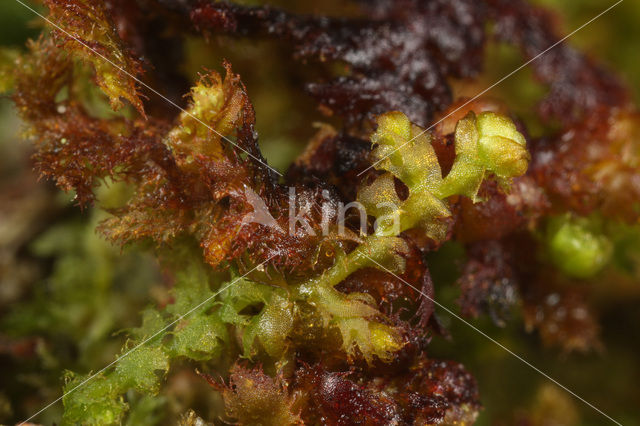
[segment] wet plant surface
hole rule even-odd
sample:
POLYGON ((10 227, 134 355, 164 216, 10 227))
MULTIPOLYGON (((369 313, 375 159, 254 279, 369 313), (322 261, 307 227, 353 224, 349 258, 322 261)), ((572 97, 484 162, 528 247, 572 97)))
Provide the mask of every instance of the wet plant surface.
MULTIPOLYGON (((302 1, 242 2, 183 0, 46 0, 32 5, 46 20, 18 4, 1 6, 3 15, 17 18, 0 37, 1 128, 0 221, 0 364, 0 422, 13 423, 27 419, 44 424, 239 424, 596 425, 615 420, 624 424, 638 424, 638 303, 640 299, 640 119, 633 97, 639 69, 628 57, 635 40, 626 15, 640 14, 639 7, 625 3, 593 24, 600 38, 587 34, 565 42, 560 10, 522 1, 420 0, 332 2, 314 7, 302 1), (601 410, 594 410, 483 336, 479 329, 601 410), (524 62, 536 58, 529 67, 481 97, 476 95, 524 62), (625 30, 631 34, 623 41, 610 33, 625 30), (598 50, 578 49, 586 40, 598 50), (38 412, 63 394, 60 403, 38 412)), ((582 9, 571 2, 559 6, 580 25, 611 5, 582 9)))

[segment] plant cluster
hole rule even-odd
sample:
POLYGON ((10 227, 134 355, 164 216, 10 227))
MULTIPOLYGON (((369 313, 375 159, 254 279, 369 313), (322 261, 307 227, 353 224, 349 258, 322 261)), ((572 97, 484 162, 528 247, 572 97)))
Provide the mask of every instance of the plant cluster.
MULTIPOLYGON (((191 362, 224 401, 226 419, 243 424, 473 424, 481 408, 476 381, 460 363, 429 358, 428 345, 433 337, 447 334, 434 309, 435 287, 427 258, 449 244, 463 245, 467 255, 459 281, 461 314, 471 317, 488 314, 497 325, 505 325, 516 307, 521 307, 526 328, 538 330, 543 341, 572 351, 599 347, 598 326, 587 288, 605 274, 619 274, 621 284, 637 285, 640 207, 640 119, 622 82, 564 42, 532 64, 536 78, 549 89, 538 108, 540 119, 556 130, 532 139, 525 123, 496 101, 456 99, 454 80, 479 77, 488 39, 511 43, 528 59, 558 41, 548 13, 521 0, 378 1, 358 2, 351 17, 303 15, 271 7, 196 0, 44 0, 50 22, 55 23, 20 56, 7 52, 0 66, 0 89, 10 92, 35 148, 33 159, 37 172, 73 194, 78 205, 87 208, 112 184, 125 187, 98 228, 107 239, 124 247, 145 247, 156 254, 171 283, 170 301, 144 310, 141 325, 127 331, 128 340, 113 368, 95 375, 66 372, 63 424, 119 424, 139 414, 135 408, 161 392, 163 381, 179 363, 191 362), (186 83, 179 66, 161 55, 164 48, 180 57, 183 37, 273 39, 312 72, 304 86, 336 124, 324 124, 282 178, 269 167, 259 148, 254 107, 239 75, 225 62, 225 76, 205 70, 186 96, 183 111, 172 111, 144 87, 148 84, 167 94, 180 93, 186 83), (335 220, 336 205, 357 201, 366 209, 367 216, 349 215, 341 228, 335 220), (265 208, 273 223, 255 222, 256 202, 265 208)), ((197 413, 184 414, 182 424, 198 424, 197 413)))

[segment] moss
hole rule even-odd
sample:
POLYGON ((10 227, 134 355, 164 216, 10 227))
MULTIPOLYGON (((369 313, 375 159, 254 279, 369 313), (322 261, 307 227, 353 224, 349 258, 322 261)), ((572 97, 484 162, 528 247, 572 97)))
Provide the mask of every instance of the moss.
MULTIPOLYGON (((452 101, 451 79, 478 78, 489 35, 517 46, 528 59, 559 39, 545 14, 524 2, 451 0, 426 7, 420 1, 363 3, 359 18, 303 15, 270 7, 246 7, 226 2, 103 2, 96 0, 45 0, 52 18, 65 29, 43 34, 16 62, 12 52, 0 57, 0 90, 15 86, 13 97, 35 143, 35 165, 41 176, 52 178, 85 209, 98 200, 109 214, 92 210, 91 228, 101 219, 100 232, 128 249, 155 249, 164 273, 137 284, 135 272, 145 269, 129 251, 123 256, 75 222, 51 228, 31 246, 51 277, 33 292, 35 304, 18 305, 8 323, 16 335, 42 334, 49 343, 68 338, 71 362, 53 357, 45 362, 85 373, 65 375, 65 424, 151 423, 166 398, 168 410, 176 410, 175 392, 193 367, 215 370, 216 378, 203 375, 221 395, 204 401, 189 400, 184 404, 220 417, 222 397, 229 422, 284 424, 335 422, 471 424, 479 414, 477 387, 472 376, 456 363, 434 360, 429 341, 446 332, 431 299, 456 292, 448 287, 462 266, 469 278, 463 289, 463 313, 474 315, 487 306, 498 324, 506 327, 501 308, 522 305, 527 328, 539 328, 543 341, 562 345, 566 350, 596 348, 598 324, 579 283, 591 280, 611 264, 637 276, 637 138, 632 137, 640 119, 627 103, 627 90, 612 76, 565 43, 531 63, 540 85, 523 87, 526 99, 508 99, 532 117, 534 100, 541 100, 537 123, 549 138, 532 141, 528 152, 525 126, 517 126, 494 100, 452 101), (226 62, 226 77, 210 71, 194 81, 183 113, 140 95, 134 76, 141 76, 177 102, 188 89, 184 63, 216 63, 198 32, 210 39, 227 32, 223 48, 241 57, 250 46, 244 65, 271 87, 263 103, 269 128, 305 134, 317 116, 298 107, 297 91, 288 82, 303 80, 335 127, 325 124, 285 176, 276 177, 260 153, 255 115, 245 85, 226 62), (356 198, 368 211, 359 233, 349 216, 345 227, 325 220, 324 213, 356 198), (151 303, 142 313, 141 326, 126 330, 127 341, 109 337, 116 327, 129 326, 151 282, 151 303), (91 379, 96 353, 107 342, 102 358, 112 359, 114 345, 122 345, 116 364, 91 379), (314 61, 312 73, 299 72, 294 61, 284 60, 287 45, 295 59, 314 61), (532 256, 544 244, 548 257, 567 278, 532 256), (298 212, 308 226, 286 228, 287 217, 298 212), (279 38, 266 54, 254 39, 279 38), (271 224, 250 222, 260 213, 272 215, 271 224), (197 39, 198 49, 184 50, 184 38, 197 39), (65 31, 107 56, 94 55, 65 31), (606 218, 600 221, 588 215, 599 209, 606 218), (234 36, 247 37, 246 44, 235 44, 234 36), (544 240, 531 238, 544 228, 544 240)), ((463 349, 453 356, 488 355, 486 348, 463 349)), ((190 410, 183 422, 204 422, 190 410)), ((48 349, 38 348, 41 363, 48 349)))
POLYGON ((552 219, 549 223, 547 237, 550 258, 559 269, 570 276, 580 278, 589 278, 594 276, 604 268, 610 262, 613 251, 612 243, 603 233, 597 219, 579 218, 565 216, 552 219))

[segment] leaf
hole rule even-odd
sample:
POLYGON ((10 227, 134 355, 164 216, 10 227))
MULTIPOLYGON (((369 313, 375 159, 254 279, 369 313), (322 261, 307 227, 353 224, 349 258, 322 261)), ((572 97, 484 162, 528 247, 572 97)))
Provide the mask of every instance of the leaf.
POLYGON ((243 346, 245 355, 250 355, 256 338, 259 341, 268 355, 275 359, 280 359, 284 354, 287 346, 288 338, 292 330, 294 320, 292 307, 294 305, 286 298, 273 294, 260 313, 252 318, 250 322, 244 330, 243 337, 243 346))
POLYGON ((411 124, 406 116, 399 112, 391 112, 379 116, 377 120, 378 127, 376 131, 371 137, 371 142, 377 145, 372 154, 374 161, 378 161, 376 168, 382 170, 387 170, 415 191, 426 189, 432 191, 436 189, 442 178, 439 163, 431 143, 432 135, 419 127, 411 124))
POLYGON ((484 112, 477 116, 471 111, 467 116, 458 122, 455 133, 456 158, 451 170, 442 183, 438 193, 440 198, 445 198, 455 194, 464 195, 470 198, 475 202, 479 201, 477 194, 486 173, 493 173, 503 182, 507 182, 511 178, 523 175, 526 172, 530 156, 526 148, 526 141, 523 135, 518 132, 514 123, 506 117, 492 112, 484 112))
POLYGON ((159 390, 160 382, 160 378, 158 372, 166 373, 169 369, 169 357, 160 346, 147 344, 136 347, 138 348, 125 353, 119 359, 115 368, 115 375, 122 386, 134 388, 140 392, 154 394, 159 390))
POLYGON ((390 361, 392 353, 402 348, 403 344, 400 334, 394 329, 375 320, 384 317, 375 306, 375 302, 371 296, 361 293, 344 294, 335 289, 320 283, 308 299, 318 310, 322 316, 326 327, 335 325, 339 330, 342 337, 342 349, 351 357, 356 357, 357 349, 368 363, 372 363, 374 355, 384 361, 390 361))
POLYGON ((142 341, 153 336, 166 327, 166 322, 161 313, 157 310, 153 308, 147 308, 142 313, 142 326, 135 328, 130 331, 130 335, 137 341, 142 341))
POLYGON ((212 359, 219 357, 224 346, 229 340, 227 330, 224 324, 217 315, 194 314, 189 316, 179 324, 176 330, 172 332, 173 338, 169 346, 172 356, 183 356, 192 359, 202 361, 212 359))
POLYGON ((131 55, 124 46, 104 7, 103 3, 97 0, 44 0, 45 6, 49 8, 49 20, 57 24, 52 29, 53 36, 62 42, 64 49, 76 58, 90 65, 94 70, 96 83, 109 98, 113 109, 117 110, 123 107, 122 99, 126 99, 144 116, 144 108, 136 84, 134 77, 142 73, 141 63, 131 55))
POLYGON ((166 311, 176 318, 189 312, 198 306, 200 306, 195 312, 202 312, 214 304, 213 293, 210 288, 210 277, 208 273, 208 265, 204 264, 200 259, 193 259, 185 265, 181 270, 176 273, 176 282, 172 292, 174 299, 174 303, 167 306, 166 311))
POLYGON ((105 425, 120 424, 128 407, 120 394, 121 390, 111 378, 100 375, 95 377, 83 384, 89 377, 79 376, 67 371, 65 375, 65 381, 63 402, 65 409, 62 421, 63 425, 74 425, 78 424, 95 425, 105 425))
POLYGON ((219 312, 222 319, 228 323, 244 326, 242 340, 244 355, 249 357, 259 352, 255 341, 259 342, 269 356, 278 359, 284 354, 287 344, 287 337, 293 328, 293 304, 284 290, 279 288, 251 282, 247 280, 239 280, 227 290, 223 297, 223 302, 219 312), (241 312, 252 308, 259 308, 259 312, 252 314, 245 314, 241 312))
MULTIPOLYGON (((168 144, 176 156, 181 167, 189 169, 197 167, 197 157, 203 157, 215 161, 223 161, 225 154, 229 152, 229 141, 223 141, 223 137, 235 137, 239 128, 253 123, 253 109, 238 75, 234 74, 229 64, 225 62, 226 74, 224 80, 218 73, 212 72, 204 75, 196 86, 192 88, 190 104, 186 111, 180 115, 179 124, 169 135, 167 139, 168 144)), ((239 140, 238 144, 243 145, 245 141, 239 140)), ((244 149, 254 150, 245 145, 244 149)))

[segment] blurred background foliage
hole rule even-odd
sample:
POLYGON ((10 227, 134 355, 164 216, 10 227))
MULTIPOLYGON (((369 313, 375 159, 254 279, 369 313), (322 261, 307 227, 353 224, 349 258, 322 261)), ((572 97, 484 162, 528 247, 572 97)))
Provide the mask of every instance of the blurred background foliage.
MULTIPOLYGON (((140 312, 145 306, 166 303, 170 279, 163 275, 153 257, 131 248, 123 251, 106 243, 95 233, 95 225, 107 214, 98 207, 82 212, 72 204, 71 195, 62 195, 46 182, 38 182, 29 162, 30 147, 19 139, 20 125, 8 99, 0 97, 0 370, 0 424, 20 421, 60 395, 63 369, 84 372, 98 369, 111 362, 126 338, 119 331, 138 325, 140 312)), ((590 354, 566 354, 542 347, 538 335, 525 333, 520 317, 499 329, 487 319, 478 319, 474 324, 627 426, 638 424, 640 369, 640 312, 637 291, 633 297, 619 297, 615 304, 608 303, 601 313, 603 350, 590 354)), ((478 425, 604 425, 601 416, 457 320, 442 313, 440 317, 453 338, 435 338, 429 356, 460 360, 478 379, 484 407, 478 425)), ((272 42, 236 43, 231 50, 221 40, 207 46, 202 39, 187 39, 187 60, 182 71, 193 81, 202 67, 219 70, 222 57, 230 60, 238 73, 242 75, 256 109, 257 125, 265 155, 277 169, 284 170, 316 130, 308 123, 326 119, 317 112, 314 102, 294 83, 306 80, 303 67, 286 67, 288 54, 272 42)), ((640 41, 640 2, 628 0, 572 38, 570 42, 602 61, 624 77, 640 101, 640 63, 637 52, 640 41)), ((190 368, 176 369, 171 375, 163 399, 141 399, 134 405, 129 424, 163 423, 172 416, 159 416, 161 412, 180 413, 189 408, 198 409, 201 416, 215 418, 217 413, 208 411, 214 396, 190 368)), ((507 101, 508 106, 525 120, 534 134, 542 132, 531 107, 543 93, 526 68, 489 93, 507 101)), ((0 1, 0 47, 21 50, 27 39, 38 36, 40 25, 32 13, 14 0, 0 1)), ((453 243, 429 259, 441 304, 454 307, 459 292, 454 285, 465 253, 453 243)), ((567 34, 612 4, 610 0, 536 0, 558 12, 558 26, 567 34)), ((514 49, 494 44, 487 55, 486 74, 478 81, 460 83, 460 93, 478 92, 523 63, 514 49)), ((342 12, 340 2, 331 1, 314 6, 306 2, 281 1, 286 7, 300 11, 342 12)), ((38 419, 46 425, 59 420, 62 408, 59 403, 38 419)), ((117 197, 122 187, 106 185, 101 189, 107 197, 117 197)), ((601 293, 607 293, 607 280, 603 280, 601 293)))

